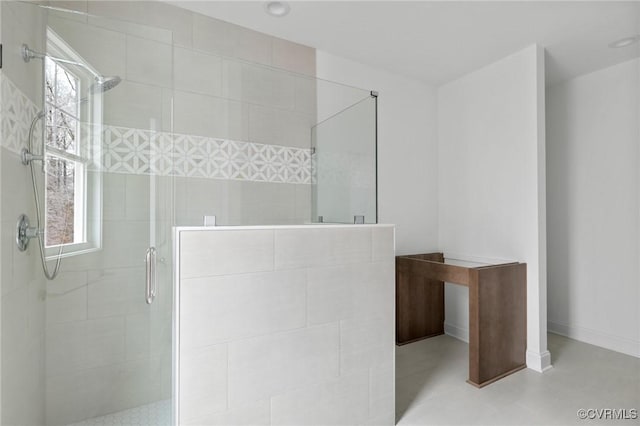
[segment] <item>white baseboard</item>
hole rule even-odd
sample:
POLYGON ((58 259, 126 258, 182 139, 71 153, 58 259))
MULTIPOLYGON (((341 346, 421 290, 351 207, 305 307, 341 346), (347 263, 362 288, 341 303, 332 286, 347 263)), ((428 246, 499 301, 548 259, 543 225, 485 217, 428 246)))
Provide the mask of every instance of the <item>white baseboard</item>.
POLYGON ((469 342, 469 329, 460 327, 444 322, 444 330, 445 334, 467 343, 469 342))
POLYGON ((542 373, 552 368, 550 352, 549 351, 545 351, 541 353, 528 350, 526 352, 526 362, 527 368, 534 370, 534 371, 542 373))
POLYGON ((547 325, 548 331, 552 333, 562 335, 570 338, 576 340, 622 353, 628 355, 640 358, 640 341, 621 337, 601 332, 596 330, 549 321, 547 325))

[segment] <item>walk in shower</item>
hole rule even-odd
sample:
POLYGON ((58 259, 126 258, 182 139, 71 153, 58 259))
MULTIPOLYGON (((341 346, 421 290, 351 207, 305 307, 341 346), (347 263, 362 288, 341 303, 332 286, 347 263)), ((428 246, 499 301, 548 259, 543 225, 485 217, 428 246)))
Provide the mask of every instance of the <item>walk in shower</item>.
POLYGON ((173 268, 172 227, 215 223, 219 225, 282 225, 318 223, 376 223, 376 93, 314 78, 316 53, 310 49, 163 4, 98 2, 69 2, 75 10, 18 2, 0 2, 2 22, 1 118, 2 286, 2 424, 59 425, 125 424, 171 425, 173 268), (51 276, 60 258, 60 268, 54 280, 44 278, 37 245, 41 243, 51 276), (33 169, 39 212, 35 207, 29 167, 33 169), (29 224, 15 225, 20 216, 29 217, 29 224), (23 252, 15 243, 31 241, 23 252))

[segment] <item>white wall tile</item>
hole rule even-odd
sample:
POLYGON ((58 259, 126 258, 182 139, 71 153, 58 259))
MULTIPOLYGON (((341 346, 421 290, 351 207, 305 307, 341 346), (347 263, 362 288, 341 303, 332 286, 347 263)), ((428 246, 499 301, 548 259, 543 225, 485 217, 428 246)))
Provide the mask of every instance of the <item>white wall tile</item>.
POLYGON ((266 230, 220 231, 213 230, 208 232, 194 231, 184 231, 180 233, 181 243, 180 263, 181 279, 220 275, 257 272, 273 270, 273 251, 274 231, 266 230))
POLYGON ((188 426, 200 426, 204 425, 211 426, 227 426, 231 425, 238 426, 245 426, 266 425, 270 424, 270 399, 255 401, 234 409, 227 410, 219 413, 215 413, 188 420, 181 420, 181 425, 188 426))
POLYGON ((46 363, 48 376, 70 373, 81 369, 97 367, 123 362, 125 358, 125 322, 123 317, 112 317, 93 320, 52 324, 47 331, 47 346, 46 363))
POLYGON ((197 49, 220 55, 234 57, 245 60, 265 64, 271 64, 271 45, 272 37, 266 35, 261 33, 229 23, 198 14, 194 14, 193 21, 193 47, 197 49))
POLYGON ((296 185, 294 191, 295 189, 295 217, 299 219, 299 223, 309 223, 311 219, 311 194, 312 189, 311 185, 296 185))
POLYGON ((87 274, 84 270, 77 272, 60 272, 55 280, 47 283, 46 289, 47 293, 46 310, 46 323, 51 324, 70 321, 79 321, 87 319, 87 274))
POLYGON ((300 230, 276 230, 275 239, 275 261, 276 269, 285 269, 337 264, 344 264, 360 262, 366 262, 371 260, 371 227, 347 228, 342 229, 336 228, 300 230))
POLYGON ((34 102, 40 99, 42 85, 35 83, 42 81, 42 68, 32 63, 25 63, 21 57, 20 47, 24 43, 28 44, 32 49, 43 51, 44 29, 44 14, 41 8, 22 2, 7 2, 2 5, 2 14, 1 18, 3 51, 3 65, 2 72, 8 77, 34 102))
POLYGON ((47 370, 47 376, 54 376, 60 374, 66 374, 77 370, 82 367, 86 366, 86 354, 84 349, 87 335, 87 325, 86 321, 79 321, 55 324, 48 325, 46 338, 47 344, 46 360, 47 370))
POLYGON ((113 316, 122 316, 126 314, 146 312, 147 307, 145 300, 145 273, 142 267, 142 258, 140 258, 140 268, 110 269, 89 272, 88 299, 88 318, 97 318, 113 316))
POLYGON ((66 425, 77 421, 102 415, 152 402, 160 398, 160 375, 154 373, 157 369, 157 358, 149 360, 125 362, 102 367, 79 370, 51 377, 47 380, 46 399, 47 424, 56 425, 66 425))
POLYGON ((223 97, 235 100, 272 107, 292 110, 295 105, 295 75, 257 65, 250 64, 224 59, 223 64, 223 97))
POLYGON ((175 90, 174 95, 174 130, 178 133, 226 139, 247 140, 248 128, 248 105, 236 101, 175 90))
POLYGON ((173 50, 171 45, 137 37, 126 35, 126 79, 128 80, 170 88, 173 87, 173 50))
POLYGON ((395 258, 395 248, 394 227, 376 227, 372 229, 372 262, 393 262, 395 258))
POLYGON ((47 425, 64 425, 87 418, 90 414, 89 402, 95 397, 95 387, 87 387, 86 372, 75 371, 53 377, 47 379, 45 392, 47 425))
POLYGON ((143 263, 146 250, 149 246, 149 227, 144 222, 132 221, 120 221, 118 222, 105 222, 103 226, 103 251, 100 255, 103 261, 104 268, 140 267, 143 263))
POLYGON ((13 369, 20 371, 21 355, 24 350, 29 344, 30 338, 34 337, 28 335, 28 291, 26 285, 2 296, 2 321, 1 325, 2 329, 2 360, 4 369, 13 369))
MULTIPOLYGON (((295 79, 295 111, 302 114, 307 114, 315 118, 314 126, 321 120, 317 113, 318 105, 318 97, 319 83, 314 77, 307 77, 297 76, 295 79)), ((324 84, 327 85, 326 81, 324 84)))
POLYGON ((97 405, 98 415, 102 415, 128 408, 139 406, 160 399, 162 378, 160 374, 159 357, 129 361, 112 366, 108 366, 97 370, 99 374, 97 380, 101 380, 109 385, 103 385, 99 388, 101 394, 93 402, 97 405))
POLYGON ((44 335, 45 331, 46 311, 45 307, 46 297, 46 279, 41 276, 37 276, 29 282, 27 289, 27 304, 28 308, 27 327, 27 332, 34 338, 39 338, 44 335))
POLYGON ((139 175, 127 174, 125 177, 125 216, 126 220, 139 221, 150 221, 150 216, 151 178, 149 175, 139 175))
POLYGON ((176 223, 179 225, 203 225, 203 215, 215 215, 219 224, 229 224, 225 220, 225 213, 231 202, 229 187, 229 181, 214 179, 197 178, 193 177, 189 178, 176 177, 174 181, 175 189, 174 193, 176 213, 176 223))
POLYGON ((310 149, 311 145, 311 128, 315 121, 315 117, 296 113, 292 111, 258 105, 250 105, 249 110, 249 140, 253 142, 305 148, 310 149))
POLYGON ((308 323, 313 325, 336 321, 352 317, 358 305, 365 303, 363 299, 366 294, 361 290, 366 290, 360 282, 366 275, 368 264, 358 264, 313 268, 308 269, 308 292, 307 296, 308 310, 308 323))
POLYGON ((140 23, 152 27, 166 29, 170 30, 175 44, 182 46, 187 46, 191 45, 192 20, 193 13, 187 10, 167 4, 159 2, 139 2, 117 1, 90 1, 87 7, 90 14, 99 16, 115 18, 119 20, 140 23))
POLYGON ((338 330, 337 323, 229 343, 229 407, 235 407, 248 401, 257 400, 286 390, 318 383, 338 375, 338 330))
POLYGON ((236 340, 248 337, 304 327, 306 323, 306 273, 302 270, 233 275, 182 280, 180 285, 181 331, 181 347, 202 347, 230 340, 236 340))
POLYGON ((45 408, 45 397, 42 391, 44 384, 44 369, 43 356, 45 348, 44 337, 40 337, 29 344, 20 348, 13 348, 19 356, 17 360, 3 358, 2 385, 3 389, 2 400, 2 423, 9 425, 44 425, 45 408))
POLYGON ((140 129, 162 129, 163 105, 162 88, 157 86, 124 80, 118 85, 103 96, 104 104, 104 123, 112 125, 140 129))
POLYGON ((0 281, 2 295, 8 293, 14 289, 12 275, 13 271, 13 246, 15 243, 15 222, 6 220, 1 222, 0 235, 0 240, 2 257, 0 260, 0 275, 1 283, 0 281))
POLYGON ((371 417, 364 422, 360 424, 363 426, 392 426, 396 424, 396 417, 395 412, 389 414, 385 414, 377 417, 371 417))
POLYGON ((126 74, 125 56, 126 52, 126 38, 124 34, 73 20, 57 17, 49 17, 47 24, 75 50, 88 63, 102 75, 118 75, 124 78, 126 74))
POLYGON ((358 316, 365 317, 374 315, 385 318, 395 318, 395 261, 392 257, 391 261, 374 263, 370 265, 365 278, 361 282, 364 287, 361 291, 366 295, 361 299, 365 302, 358 306, 357 312, 358 316))
POLYGON ((272 64, 276 67, 302 74, 311 75, 315 75, 315 49, 310 47, 299 44, 286 40, 278 38, 274 38, 272 42, 272 64))
MULTIPOLYGON (((151 327, 152 317, 150 312, 145 313, 125 316, 125 360, 147 359, 151 354, 151 327)), ((154 355, 158 356, 163 352, 159 352, 154 355)))
POLYGON ((293 426, 312 425, 324 426, 329 425, 355 425, 361 423, 368 417, 369 407, 369 382, 368 371, 363 371, 321 384, 277 395, 272 398, 272 425, 289 425, 293 426))
MULTIPOLYGON (((216 363, 225 370, 228 393, 214 401, 221 407, 191 418, 190 424, 215 424, 230 421, 232 413, 245 413, 239 422, 268 423, 262 420, 266 410, 259 409, 260 401, 271 398, 270 423, 277 424, 383 424, 394 410, 393 390, 394 328, 394 270, 393 255, 386 253, 386 262, 371 263, 372 227, 315 229, 330 236, 323 240, 325 249, 333 254, 325 262, 342 260, 336 254, 365 252, 360 261, 351 254, 351 263, 303 269, 257 273, 236 272, 238 276, 229 275, 209 278, 182 279, 180 339, 182 359, 193 356, 201 351, 227 345, 226 367, 220 359, 216 363), (289 331, 279 331, 280 321, 284 319, 288 326, 304 319, 299 308, 304 295, 298 287, 289 287, 293 282, 300 283, 308 273, 307 302, 310 321, 332 321, 289 331), (246 338, 261 328, 266 335, 246 338), (293 306, 293 311, 282 312, 287 305, 293 306), (198 346, 188 346, 194 339, 198 346), (217 344, 226 339, 241 338, 217 344)), ((274 231, 299 233, 307 246, 321 236, 300 228, 274 231)), ((206 235, 228 232, 241 233, 256 231, 182 231, 181 234, 206 235)), ((195 253, 200 246, 181 238, 181 245, 195 253)), ((382 233, 379 239, 392 239, 393 233, 382 233)), ((216 244, 205 244, 201 238, 197 243, 205 247, 216 244)), ((199 263, 207 263, 207 257, 202 255, 199 263)), ((206 404, 201 402, 200 409, 207 410, 206 404)), ((245 244, 251 246, 251 241, 246 239, 245 244)), ((190 362, 196 370, 197 362, 190 362)))
MULTIPOLYGON (((372 366, 369 371, 369 415, 370 423, 377 423, 376 419, 383 419, 394 418, 395 414, 395 359, 393 358, 372 366)), ((382 424, 390 425, 395 423, 382 422, 382 424)))
POLYGON ((211 414, 227 410, 227 366, 228 362, 226 345, 215 345, 209 347, 191 350, 180 350, 179 381, 180 391, 179 396, 180 422, 188 423, 198 419, 206 418, 211 414))
MULTIPOLYGON (((31 218, 35 218, 34 206, 29 168, 22 165, 19 155, 4 150, 2 158, 2 168, 0 172, 5 183, 1 196, 2 198, 2 208, 1 212, 3 221, 9 221, 14 223, 14 228, 19 215, 23 213, 27 214, 31 218)), ((24 254, 20 257, 25 257, 24 254)))
MULTIPOLYGON (((160 42, 167 44, 172 44, 173 36, 171 32, 165 29, 138 24, 118 19, 114 19, 101 16, 90 15, 85 18, 89 25, 107 29, 120 33, 129 35, 153 41, 160 42)), ((72 17, 68 17, 68 19, 75 19, 72 17)))
POLYGON ((361 369, 393 360, 395 347, 395 324, 394 317, 384 317, 358 318, 340 321, 340 364, 341 374, 361 369))
POLYGON ((222 59, 218 56, 183 48, 176 47, 174 50, 174 87, 176 90, 199 93, 214 96, 222 96, 222 59))
POLYGON ((102 202, 103 218, 106 220, 123 220, 125 217, 126 196, 125 175, 113 173, 102 173, 103 185, 102 194, 103 198, 102 202))
POLYGON ((363 263, 325 267, 312 268, 308 269, 308 324, 316 324, 351 318, 363 318, 377 316, 394 321, 395 292, 394 263, 363 263))

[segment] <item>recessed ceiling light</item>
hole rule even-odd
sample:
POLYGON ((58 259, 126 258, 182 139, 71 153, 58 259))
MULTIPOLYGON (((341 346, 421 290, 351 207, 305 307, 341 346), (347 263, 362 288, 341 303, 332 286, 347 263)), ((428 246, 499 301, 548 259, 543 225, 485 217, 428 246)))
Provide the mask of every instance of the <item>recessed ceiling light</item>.
POLYGON ((628 37, 617 40, 609 44, 610 49, 611 48, 620 48, 625 47, 631 45, 640 41, 640 35, 636 35, 634 36, 628 37))
POLYGON ((290 7, 288 3, 283 1, 267 1, 264 6, 267 13, 272 16, 277 17, 282 17, 288 14, 290 10, 290 7))

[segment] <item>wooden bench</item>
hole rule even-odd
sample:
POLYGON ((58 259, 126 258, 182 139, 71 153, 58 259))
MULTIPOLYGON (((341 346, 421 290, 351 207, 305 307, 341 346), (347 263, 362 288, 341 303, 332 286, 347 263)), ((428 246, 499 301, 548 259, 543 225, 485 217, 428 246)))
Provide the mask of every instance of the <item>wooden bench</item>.
POLYGON ((517 262, 469 267, 445 263, 444 253, 429 253, 396 257, 396 344, 401 345, 444 333, 444 282, 466 286, 469 290, 469 378, 467 382, 479 388, 526 367, 526 264, 517 262))

